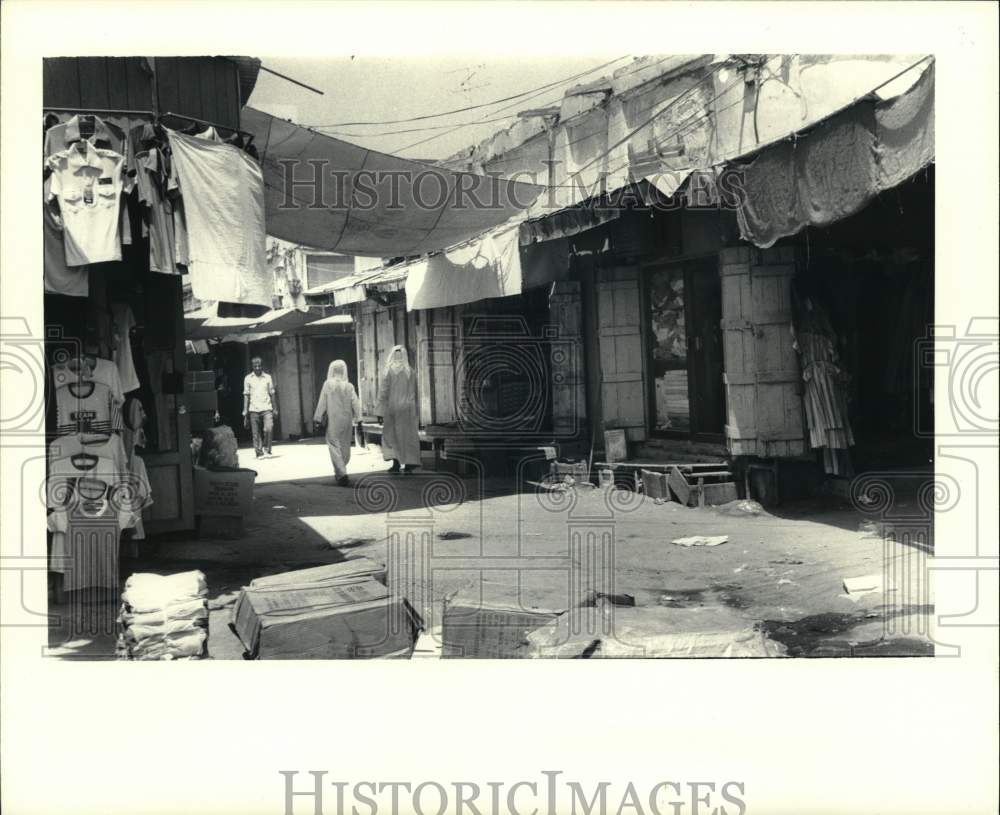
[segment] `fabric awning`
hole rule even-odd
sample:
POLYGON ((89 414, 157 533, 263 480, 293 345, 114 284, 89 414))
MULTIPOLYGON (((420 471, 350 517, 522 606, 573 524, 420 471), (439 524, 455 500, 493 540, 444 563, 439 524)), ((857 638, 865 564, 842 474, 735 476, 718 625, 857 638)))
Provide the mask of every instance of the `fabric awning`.
MULTIPOLYGON (((857 212, 878 193, 901 183, 933 160, 933 64, 905 92, 883 102, 876 93, 811 120, 807 129, 787 133, 772 144, 722 161, 633 177, 603 196, 553 210, 542 201, 478 235, 429 256, 385 270, 384 274, 404 274, 408 310, 438 308, 520 293, 524 289, 562 278, 568 265, 568 253, 553 243, 613 221, 620 214, 614 204, 622 191, 641 180, 663 200, 683 189, 717 197, 716 179, 727 170, 743 171, 743 193, 735 202, 742 237, 762 248, 809 225, 826 225, 857 212)), ((332 292, 337 305, 362 301, 380 278, 357 276, 332 292)))
POLYGON ((743 193, 738 197, 737 216, 742 238, 762 248, 771 247, 777 240, 794 234, 809 226, 826 226, 856 213, 880 193, 902 183, 928 165, 934 159, 934 68, 932 64, 909 90, 892 100, 878 102, 869 97, 826 119, 802 138, 778 143, 760 151, 751 163, 732 165, 740 174, 743 193))
POLYGON ((565 238, 558 240, 554 234, 551 239, 523 246, 523 223, 516 221, 494 229, 482 236, 441 253, 404 265, 396 272, 395 280, 405 274, 405 287, 408 310, 436 308, 462 304, 485 299, 521 294, 525 290, 568 278, 570 249, 565 238))
POLYGON ((184 314, 184 324, 185 336, 190 337, 192 332, 205 323, 206 321, 214 316, 214 307, 210 309, 203 307, 201 308, 184 314))
POLYGON ((322 308, 314 308, 304 311, 293 308, 273 309, 258 318, 212 317, 188 330, 186 325, 186 338, 190 340, 237 336, 242 334, 265 333, 273 335, 294 331, 323 318, 322 308))
POLYGON ((269 235, 291 242, 350 255, 389 257, 423 254, 459 243, 511 218, 529 206, 545 189, 534 184, 447 170, 359 147, 247 107, 241 114, 241 126, 254 135, 264 177, 266 222, 269 235))
POLYGON ((186 330, 186 340, 207 339, 219 337, 252 327, 259 322, 259 318, 213 317, 206 320, 191 330, 186 330))
POLYGON ((522 289, 519 236, 519 223, 492 230, 483 236, 445 251, 406 265, 408 274, 405 285, 407 310, 438 308, 520 293, 522 289))
POLYGON ((314 321, 309 324, 310 328, 338 325, 353 325, 353 317, 348 314, 337 314, 314 321))
POLYGON ((329 283, 309 289, 304 293, 307 302, 316 305, 331 305, 342 306, 363 301, 366 297, 365 282, 380 276, 385 270, 381 267, 343 277, 329 283))

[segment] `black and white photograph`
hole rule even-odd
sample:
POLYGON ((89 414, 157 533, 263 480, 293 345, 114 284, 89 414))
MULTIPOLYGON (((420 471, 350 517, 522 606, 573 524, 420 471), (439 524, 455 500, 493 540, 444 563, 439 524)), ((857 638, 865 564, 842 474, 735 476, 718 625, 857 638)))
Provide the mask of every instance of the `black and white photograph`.
POLYGON ((50 385, 47 413, 51 604, 61 612, 50 645, 66 658, 185 659, 934 656, 928 621, 934 608, 922 561, 934 552, 932 513, 948 489, 933 476, 932 366, 921 357, 934 321, 934 55, 632 54, 576 72, 555 60, 530 67, 543 84, 522 90, 520 65, 449 67, 452 61, 327 59, 264 62, 257 57, 55 58, 44 60, 45 314, 50 385), (404 72, 416 86, 454 85, 453 109, 379 122, 371 101, 354 103, 372 122, 336 122, 338 89, 384 75, 374 98, 393 110, 404 72))
MULTIPOLYGON (((694 706, 728 727, 709 700, 673 684, 694 669, 723 687, 721 704, 759 705, 730 672, 767 670, 769 689, 829 681, 807 704, 770 707, 768 728, 820 712, 839 681, 875 685, 874 671, 939 679, 964 655, 953 627, 995 640, 998 324, 996 298, 996 73, 962 77, 929 35, 879 44, 862 8, 840 3, 866 32, 865 46, 757 45, 761 31, 710 36, 724 14, 781 16, 774 4, 663 3, 613 4, 523 4, 206 4, 157 41, 108 38, 4 61, 4 139, 16 127, 29 149, 4 149, 3 372, 4 634, 40 636, 32 658, 63 678, 99 676, 103 694, 155 678, 157 702, 184 710, 181 684, 206 699, 269 676, 275 690, 245 708, 240 729, 254 730, 253 706, 297 709, 289 739, 315 704, 332 728, 327 761, 269 766, 256 812, 695 813, 826 812, 820 790, 786 810, 761 801, 738 771, 691 764, 688 778, 561 773, 556 756, 491 788, 440 768, 399 790, 338 773, 337 706, 369 706, 369 725, 398 740, 401 709, 436 727, 418 692, 390 716, 373 685, 341 696, 337 677, 376 677, 404 696, 411 681, 471 691, 474 675, 500 683, 447 714, 466 719, 497 692, 561 695, 556 686, 611 675, 566 660, 598 660, 665 704, 694 706), (604 14, 619 35, 575 49, 544 45, 576 13, 592 37, 604 14), (671 11, 696 6, 707 37, 670 36, 671 11), (959 124, 938 81, 964 84, 977 111, 959 124), (443 33, 435 47, 408 51, 405 20, 443 33), (984 253, 980 268, 957 267, 951 244, 984 253), (13 109, 12 72, 41 95, 13 109), (944 130, 971 145, 938 160, 944 130), (246 12, 247 37, 213 25, 246 12), (956 171, 984 186, 967 203, 956 171), (978 312, 948 310, 957 288, 978 312), (19 202, 30 198, 42 192, 42 222, 19 202), (377 20, 402 39, 380 44, 377 20)), ((954 4, 979 64, 997 66, 995 25, 972 32, 967 20, 997 21, 995 6, 954 4)), ((188 756, 242 748, 238 732, 206 715, 188 756)), ((947 19, 945 4, 873 4, 880 19, 947 19)), ((987 776, 979 789, 925 811, 991 811, 997 792, 987 776)), ((143 725, 110 703, 102 721, 142 753, 143 725)), ((885 724, 869 713, 839 734, 855 752, 885 724)), ((851 811, 922 812, 914 791, 851 811)), ((589 703, 603 721, 629 686, 604 685, 589 703)), ((5 52, 32 4, 5 4, 5 52)), ((997 705, 982 700, 996 758, 997 705)), ((98 19, 132 7, 84 3, 98 19)), ((82 735, 67 730, 51 737, 87 749, 82 735)), ((88 811, 36 803, 12 811, 88 811)), ((84 702, 73 689, 50 714, 84 702)), ((131 800, 133 813, 169 810, 131 800)), ((223 799, 201 811, 235 811, 223 799)), ((158 772, 185 778, 169 760, 158 772)))

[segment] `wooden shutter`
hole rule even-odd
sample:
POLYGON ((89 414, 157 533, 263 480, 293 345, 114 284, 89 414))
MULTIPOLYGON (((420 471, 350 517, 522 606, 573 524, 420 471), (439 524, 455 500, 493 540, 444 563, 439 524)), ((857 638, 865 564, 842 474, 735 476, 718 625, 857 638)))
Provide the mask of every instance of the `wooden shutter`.
POLYGON ((582 312, 580 286, 578 281, 555 282, 553 292, 549 298, 549 312, 551 324, 558 329, 558 335, 553 337, 550 355, 552 390, 552 417, 553 431, 557 437, 564 438, 575 436, 580 430, 586 417, 586 410, 581 329, 582 312))
POLYGON ((602 400, 604 429, 624 428, 628 439, 637 441, 646 439, 646 402, 643 385, 643 351, 640 307, 641 303, 638 268, 618 268, 604 271, 598 286, 598 327, 602 381, 602 400))
POLYGON ((376 409, 378 368, 377 366, 376 315, 374 304, 363 303, 356 306, 355 316, 356 322, 356 337, 358 361, 358 389, 363 413, 368 416, 374 415, 376 409))
POLYGON ((455 398, 456 389, 455 374, 457 361, 456 346, 460 330, 452 307, 444 307, 422 312, 422 315, 429 315, 431 319, 429 326, 429 346, 427 355, 433 414, 433 423, 441 425, 453 423, 456 419, 455 398))
POLYGON ((724 250, 722 268, 723 317, 722 321, 728 414, 725 432, 731 454, 764 457, 795 457, 805 452, 800 370, 791 332, 791 282, 795 272, 794 257, 790 249, 767 250, 763 257, 768 263, 759 263, 760 254, 747 248, 724 250))

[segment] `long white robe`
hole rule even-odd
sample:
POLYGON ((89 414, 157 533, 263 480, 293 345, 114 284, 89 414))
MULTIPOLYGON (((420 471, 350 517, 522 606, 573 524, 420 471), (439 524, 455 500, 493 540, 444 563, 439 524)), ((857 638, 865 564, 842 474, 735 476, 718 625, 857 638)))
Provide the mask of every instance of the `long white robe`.
POLYGON ((421 462, 416 394, 416 375, 409 366, 398 367, 390 365, 383 378, 380 390, 380 401, 383 420, 383 433, 382 440, 383 456, 385 460, 397 459, 402 465, 419 466, 421 462))
POLYGON ((352 384, 345 379, 328 378, 323 384, 314 416, 314 422, 319 423, 326 419, 326 430, 325 434, 332 465, 338 478, 346 475, 346 467, 350 459, 354 424, 360 420, 361 414, 360 402, 352 384))

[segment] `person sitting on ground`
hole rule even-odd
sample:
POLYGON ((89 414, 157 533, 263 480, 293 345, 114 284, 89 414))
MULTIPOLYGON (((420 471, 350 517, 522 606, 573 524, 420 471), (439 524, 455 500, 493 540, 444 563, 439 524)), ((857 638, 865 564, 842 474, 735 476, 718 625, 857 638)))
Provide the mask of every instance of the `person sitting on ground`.
POLYGON ((344 486, 349 484, 346 468, 350 460, 352 439, 355 423, 360 420, 361 412, 360 401, 353 386, 348 380, 347 364, 342 360, 335 360, 329 366, 326 380, 322 386, 313 421, 318 426, 326 426, 325 436, 331 461, 335 471, 337 485, 344 486))
POLYGON ((384 460, 394 462, 388 472, 399 472, 402 463, 404 473, 409 473, 421 464, 417 407, 416 376, 409 364, 406 350, 401 344, 393 347, 388 357, 387 369, 381 384, 379 400, 383 425, 382 445, 384 460))
POLYGON ((272 448, 273 419, 278 415, 276 394, 271 376, 263 371, 262 361, 260 357, 254 357, 251 361, 252 372, 244 378, 244 404, 243 409, 244 425, 251 428, 256 458, 272 458, 272 448))

